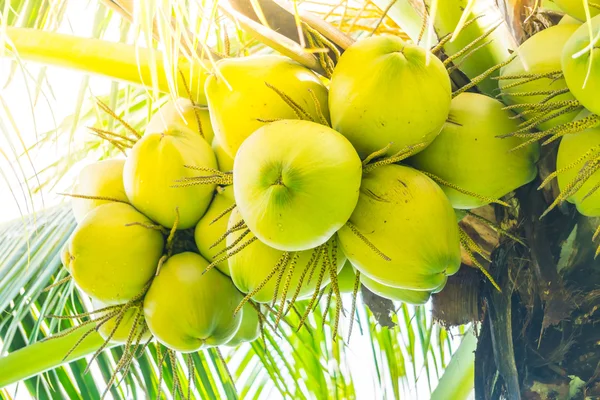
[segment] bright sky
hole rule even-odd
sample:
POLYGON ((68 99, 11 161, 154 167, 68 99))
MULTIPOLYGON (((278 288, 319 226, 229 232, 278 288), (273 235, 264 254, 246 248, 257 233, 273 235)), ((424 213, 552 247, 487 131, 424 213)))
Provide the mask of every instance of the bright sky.
MULTIPOLYGON (((28 188, 25 178, 34 177, 34 171, 38 171, 59 155, 66 156, 66 150, 58 146, 43 150, 35 149, 29 152, 30 159, 22 158, 20 164, 15 162, 16 156, 23 153, 23 149, 31 147, 42 133, 52 130, 74 111, 78 100, 80 85, 85 76, 77 72, 50 67, 46 69, 46 79, 43 84, 43 91, 36 93, 36 78, 43 67, 28 63, 26 70, 29 77, 25 79, 24 71, 19 67, 13 70, 11 61, 7 59, 0 59, 0 222, 17 218, 61 201, 61 197, 56 194, 66 189, 77 173, 77 167, 67 176, 63 186, 47 190, 30 198, 28 193, 35 184, 35 180, 30 180, 28 188), (31 104, 35 105, 32 113, 31 104)), ((355 327, 349 352, 348 364, 353 375, 359 399, 379 398, 384 394, 376 392, 375 371, 370 341, 355 327)), ((69 1, 66 22, 59 30, 66 33, 74 33, 79 36, 90 36, 96 4, 92 1, 69 1)), ((110 80, 92 76, 89 88, 84 94, 85 98, 90 99, 92 95, 107 94, 110 88, 110 80)), ((422 356, 417 353, 417 373, 420 377, 417 383, 418 391, 423 399, 423 394, 428 393, 427 385, 422 366, 422 356)), ((118 36, 118 26, 110 28, 107 37, 115 41, 118 36)), ((82 126, 75 134, 75 140, 84 140, 87 134, 82 126)), ((433 388, 436 380, 434 374, 432 381, 433 388)), ((343 321, 343 326, 347 327, 347 321, 343 321)), ((409 382, 415 381, 410 377, 409 382)))

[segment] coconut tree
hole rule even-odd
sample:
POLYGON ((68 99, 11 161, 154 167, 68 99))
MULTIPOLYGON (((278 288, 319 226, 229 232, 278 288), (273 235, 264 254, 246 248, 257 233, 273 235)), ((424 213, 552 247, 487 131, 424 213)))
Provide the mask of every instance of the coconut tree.
POLYGON ((597 128, 593 51, 598 29, 593 2, 561 2, 461 0, 302 2, 260 0, 141 2, 105 0, 89 2, 27 0, 0 3, 2 54, 6 63, 6 88, 16 85, 27 94, 34 121, 39 100, 56 107, 54 92, 73 87, 75 109, 69 116, 29 135, 19 131, 10 100, 2 94, 2 201, 21 206, 19 218, 0 226, 0 386, 4 397, 29 394, 32 398, 78 397, 318 398, 399 397, 466 398, 474 390, 475 398, 578 398, 600 396, 600 336, 594 324, 600 300, 596 250, 597 128), (84 74, 78 88, 52 79, 52 68, 67 68, 84 74), (312 209, 289 199, 294 179, 300 179, 300 195, 312 209), (74 16, 87 14, 92 23, 67 33, 74 16), (293 174, 315 158, 322 162, 312 175, 293 174), (257 218, 254 199, 261 191, 269 194, 257 218), (189 339, 189 327, 202 331, 202 341, 189 339), (299 155, 285 169, 277 169, 293 151, 299 155), (335 186, 320 186, 324 176, 336 175, 335 186), (266 170, 254 167, 265 159, 278 161, 266 170), (96 75, 110 79, 98 90, 94 85, 96 75), (247 265, 270 259, 267 270, 247 265), (64 200, 39 203, 39 194, 64 200), (116 170, 118 184, 104 185, 116 170), (266 188, 257 184, 272 176, 273 183, 266 188), (271 115, 257 113, 264 101, 271 115), (419 196, 402 197, 403 189, 419 196))

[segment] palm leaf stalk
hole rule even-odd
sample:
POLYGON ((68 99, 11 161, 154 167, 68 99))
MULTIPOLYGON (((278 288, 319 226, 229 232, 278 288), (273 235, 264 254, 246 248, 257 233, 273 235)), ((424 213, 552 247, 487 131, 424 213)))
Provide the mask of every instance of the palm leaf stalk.
POLYGON ((96 39, 80 37, 28 28, 7 27, 6 33, 8 40, 4 55, 16 56, 25 61, 32 61, 44 64, 74 69, 88 73, 101 75, 116 80, 157 89, 162 92, 174 92, 180 97, 189 97, 185 85, 189 85, 196 103, 206 105, 206 100, 203 89, 207 74, 207 67, 197 62, 190 62, 184 57, 178 58, 176 67, 180 72, 176 77, 176 87, 171 87, 163 53, 154 49, 96 39))

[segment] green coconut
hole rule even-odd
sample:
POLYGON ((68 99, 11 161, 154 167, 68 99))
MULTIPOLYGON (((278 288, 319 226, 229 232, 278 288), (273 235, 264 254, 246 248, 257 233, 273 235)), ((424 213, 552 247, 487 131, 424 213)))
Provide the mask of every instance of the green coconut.
MULTIPOLYGON (((562 69, 566 83, 570 91, 585 108, 595 114, 600 114, 600 47, 597 41, 594 45, 591 54, 589 50, 574 59, 574 57, 577 53, 584 49, 590 44, 589 27, 587 23, 577 27, 575 32, 570 37, 562 49, 562 57, 561 61, 562 69)), ((591 19, 592 28, 596 41, 600 37, 596 34, 600 29, 600 15, 591 19)))
MULTIPOLYGON (((560 190, 563 191, 577 176, 580 170, 585 164, 593 159, 594 153, 598 154, 600 151, 600 128, 591 128, 582 132, 566 135, 563 137, 559 146, 556 164, 559 171, 568 166, 588 153, 590 157, 580 163, 576 166, 559 173, 557 178, 560 190)), ((590 176, 574 195, 566 199, 570 202, 576 205, 577 210, 582 214, 589 217, 600 217, 600 191, 597 190, 587 197, 587 194, 600 183, 600 172, 596 171, 590 176)))
MULTIPOLYGON (((298 295, 298 299, 310 298, 317 288, 318 278, 325 259, 329 262, 333 263, 335 250, 335 261, 336 275, 342 268, 346 259, 337 241, 334 247, 333 240, 325 245, 328 256, 327 260, 323 254, 319 254, 318 265, 311 263, 311 259, 317 252, 312 249, 304 251, 289 253, 289 263, 287 263, 279 286, 277 285, 279 274, 275 274, 252 298, 255 302, 264 303, 272 301, 277 286, 278 290, 277 294, 280 299, 293 263, 293 271, 289 283, 289 289, 286 295, 287 300, 291 300, 304 274, 302 285, 298 295), (309 281, 309 275, 313 272, 309 281)), ((269 275, 282 258, 285 252, 271 247, 259 240, 255 241, 228 259, 231 278, 238 289, 244 293, 250 293, 260 285, 269 275)), ((237 243, 242 244, 254 238, 252 233, 239 230, 228 235, 226 241, 228 246, 233 245, 242 234, 244 237, 237 243)), ((232 212, 229 221, 229 229, 239 223, 241 217, 236 207, 232 212)), ((325 287, 330 280, 330 268, 327 264, 319 289, 325 287)))
POLYGON ((203 348, 218 346, 226 343, 233 338, 241 323, 243 311, 234 316, 235 307, 241 302, 242 297, 229 278, 214 268, 203 274, 209 263, 199 255, 191 252, 185 252, 170 257, 163 265, 158 275, 154 280, 144 299, 144 315, 150 331, 160 342, 170 349, 185 353, 195 352, 203 348))
MULTIPOLYGON (((118 315, 111 318, 98 327, 98 331, 102 338, 106 340, 110 337, 111 343, 127 344, 130 339, 134 345, 138 339, 142 344, 150 338, 151 334, 147 327, 144 318, 143 313, 139 316, 135 331, 132 332, 133 326, 135 322, 137 314, 142 312, 142 305, 135 305, 126 310, 121 320, 117 326, 118 315)), ((93 301, 94 310, 98 310, 106 307, 106 305, 97 301, 93 301)), ((113 310, 102 313, 96 313, 93 315, 94 319, 99 319, 113 310)))
POLYGON ((405 303, 417 305, 425 304, 429 299, 431 295, 431 291, 421 291, 396 288, 382 284, 364 275, 361 275, 361 284, 377 295, 391 300, 404 302, 405 303))
POLYGON ((581 25, 582 23, 583 22, 567 14, 565 14, 560 20, 558 23, 558 25, 569 24, 581 25))
POLYGON ((318 121, 322 118, 329 119, 327 104, 327 90, 319 78, 311 71, 288 58, 276 55, 262 55, 249 57, 221 59, 217 64, 219 73, 211 76, 206 82, 205 91, 211 111, 211 119, 215 134, 226 153, 233 158, 243 141, 268 121, 299 118, 299 116, 277 91, 290 98, 313 120, 318 121), (313 94, 318 102, 318 107, 313 98, 313 94))
POLYGON ((139 295, 155 273, 160 258, 163 252, 164 241, 162 235, 159 231, 139 225, 153 223, 149 219, 129 204, 115 202, 102 205, 90 211, 74 231, 69 241, 69 258, 66 265, 78 287, 91 297, 105 304, 112 305, 124 303, 139 295))
POLYGON ((263 242, 274 248, 287 251, 300 251, 314 248, 324 243, 347 222, 357 202, 362 172, 362 164, 355 150, 346 138, 330 128, 310 121, 294 120, 282 120, 261 127, 246 140, 239 150, 235 160, 233 175, 233 186, 237 207, 251 231, 263 242))
POLYGON ((340 293, 354 293, 354 287, 356 279, 356 273, 350 261, 346 261, 346 262, 337 277, 338 288, 340 293))
POLYGON ((363 177, 359 202, 349 221, 359 234, 356 234, 350 226, 343 227, 338 233, 344 252, 350 261, 362 274, 385 285, 406 289, 426 291, 436 290, 444 285, 448 276, 454 274, 460 266, 461 258, 458 227, 454 210, 440 187, 423 173, 409 167, 394 164, 374 169, 363 177))
POLYGON ((431 145, 407 161, 416 168, 433 174, 461 188, 482 196, 478 198, 461 193, 454 189, 445 186, 441 187, 455 209, 469 209, 479 207, 489 203, 483 197, 490 199, 498 199, 534 179, 537 174, 537 162, 539 155, 539 145, 536 143, 512 152, 512 149, 522 144, 526 140, 515 137, 500 138, 498 137, 518 130, 518 120, 511 119, 512 112, 503 110, 504 105, 500 102, 484 95, 466 92, 459 95, 452 100, 449 118, 441 132, 431 145))
MULTIPOLYGON (((543 74, 561 70, 561 55, 563 47, 571 35, 577 30, 578 26, 573 24, 564 24, 550 27, 537 33, 525 41, 518 49, 516 58, 500 70, 500 77, 520 75, 543 74)), ((501 79, 500 88, 505 95, 501 98, 508 104, 538 103, 547 98, 549 92, 567 89, 567 85, 564 79, 551 76, 545 78, 536 79, 513 87, 506 87, 520 81, 525 82, 529 78, 515 79, 501 79), (517 94, 531 93, 532 92, 544 92, 543 94, 522 96, 517 94)), ((572 111, 555 117, 538 125, 540 129, 546 130, 558 125, 569 122, 576 116, 578 111, 572 111)), ((576 99, 571 93, 567 92, 554 97, 549 101, 556 102, 576 99)), ((523 116, 527 119, 538 116, 535 112, 523 116)))
POLYGON ((219 170, 223 172, 229 172, 233 170, 233 166, 234 162, 233 157, 229 156, 220 144, 217 138, 215 137, 212 142, 212 147, 217 159, 219 170))
MULTIPOLYGON (((213 221, 234 204, 233 187, 219 187, 208 209, 196 226, 195 231, 195 242, 201 255, 206 259, 211 262, 220 257, 215 255, 223 252, 226 246, 224 240, 212 247, 222 235, 226 232, 228 223, 229 215, 224 215, 213 223, 213 221)), ((215 266, 222 272, 230 276, 228 262, 226 259, 215 266)))
MULTIPOLYGON (((576 19, 581 23, 581 21, 586 21, 586 15, 584 5, 584 0, 553 0, 554 4, 558 6, 561 10, 570 16, 576 19)), ((600 13, 599 9, 590 5, 589 10, 592 17, 600 13)), ((593 3, 590 0, 589 3, 593 3)))
POLYGON ((211 125, 208 107, 195 105, 188 99, 180 98, 174 101, 168 101, 153 115, 146 126, 145 135, 156 133, 162 134, 171 130, 188 131, 197 134, 201 133, 207 143, 211 144, 214 137, 214 133, 211 125))
POLYGON ((259 315, 256 309, 249 303, 245 303, 243 307, 242 320, 239 328, 233 337, 226 344, 226 346, 235 347, 246 342, 251 342, 257 339, 260 334, 260 324, 259 315))
POLYGON ((123 177, 125 192, 132 205, 156 222, 168 228, 173 226, 178 211, 179 216, 178 229, 193 228, 208 208, 216 185, 181 182, 187 178, 210 175, 210 172, 198 171, 188 167, 217 169, 217 161, 210 145, 200 135, 187 131, 174 130, 164 134, 147 134, 134 145, 124 166, 123 177))
POLYGON ((393 154, 408 146, 422 143, 428 144, 436 137, 447 118, 451 99, 451 90, 450 79, 442 62, 431 54, 427 64, 427 51, 413 44, 393 36, 375 36, 357 42, 345 51, 335 69, 331 80, 329 102, 333 128, 341 133, 350 140, 362 158, 393 143, 387 154, 393 154))
POLYGON ((61 261, 64 267, 69 271, 70 271, 70 267, 69 267, 71 259, 70 250, 69 252, 70 242, 70 238, 64 242, 64 243, 62 247, 60 257, 61 255, 61 261))
POLYGON ((123 168, 125 163, 125 159, 112 159, 97 162, 87 165, 80 171, 77 182, 72 194, 77 195, 99 197, 105 198, 105 200, 72 197, 71 202, 73 213, 77 222, 81 222, 87 213, 91 210, 100 205, 115 201, 129 202, 123 186, 123 168))

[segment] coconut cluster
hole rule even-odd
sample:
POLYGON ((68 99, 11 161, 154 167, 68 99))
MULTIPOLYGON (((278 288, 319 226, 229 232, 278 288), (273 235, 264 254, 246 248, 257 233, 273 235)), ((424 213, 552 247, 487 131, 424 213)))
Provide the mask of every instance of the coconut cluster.
POLYGON ((516 137, 527 138, 529 143, 545 138, 544 145, 560 140, 555 171, 546 178, 541 186, 545 185, 557 176, 560 193, 547 212, 564 201, 572 202, 581 214, 591 217, 600 217, 600 195, 597 190, 600 186, 600 95, 600 49, 598 45, 600 24, 600 16, 597 9, 589 7, 591 19, 587 23, 583 2, 568 0, 556 0, 556 4, 567 14, 559 24, 537 33, 522 44, 516 52, 517 56, 501 70, 499 79, 503 97, 511 110, 518 110, 525 121, 519 124, 511 133, 516 137))
POLYGON ((63 260, 78 287, 91 297, 105 316, 103 331, 111 341, 151 335, 171 350, 189 353, 208 346, 233 345, 256 339, 267 309, 283 317, 297 300, 310 299, 312 304, 326 290, 335 295, 356 291, 360 283, 383 298, 423 305, 461 266, 461 239, 455 209, 469 210, 495 201, 535 178, 539 147, 518 137, 499 138, 518 129, 518 119, 498 100, 477 93, 463 93, 453 98, 451 82, 445 66, 432 52, 395 37, 385 36, 359 40, 341 56, 329 81, 284 56, 265 55, 221 60, 205 84, 207 107, 182 99, 167 103, 155 114, 125 160, 107 160, 83 168, 71 200, 78 224, 63 253, 63 260), (179 251, 175 245, 179 232, 189 232, 195 243, 179 251))

